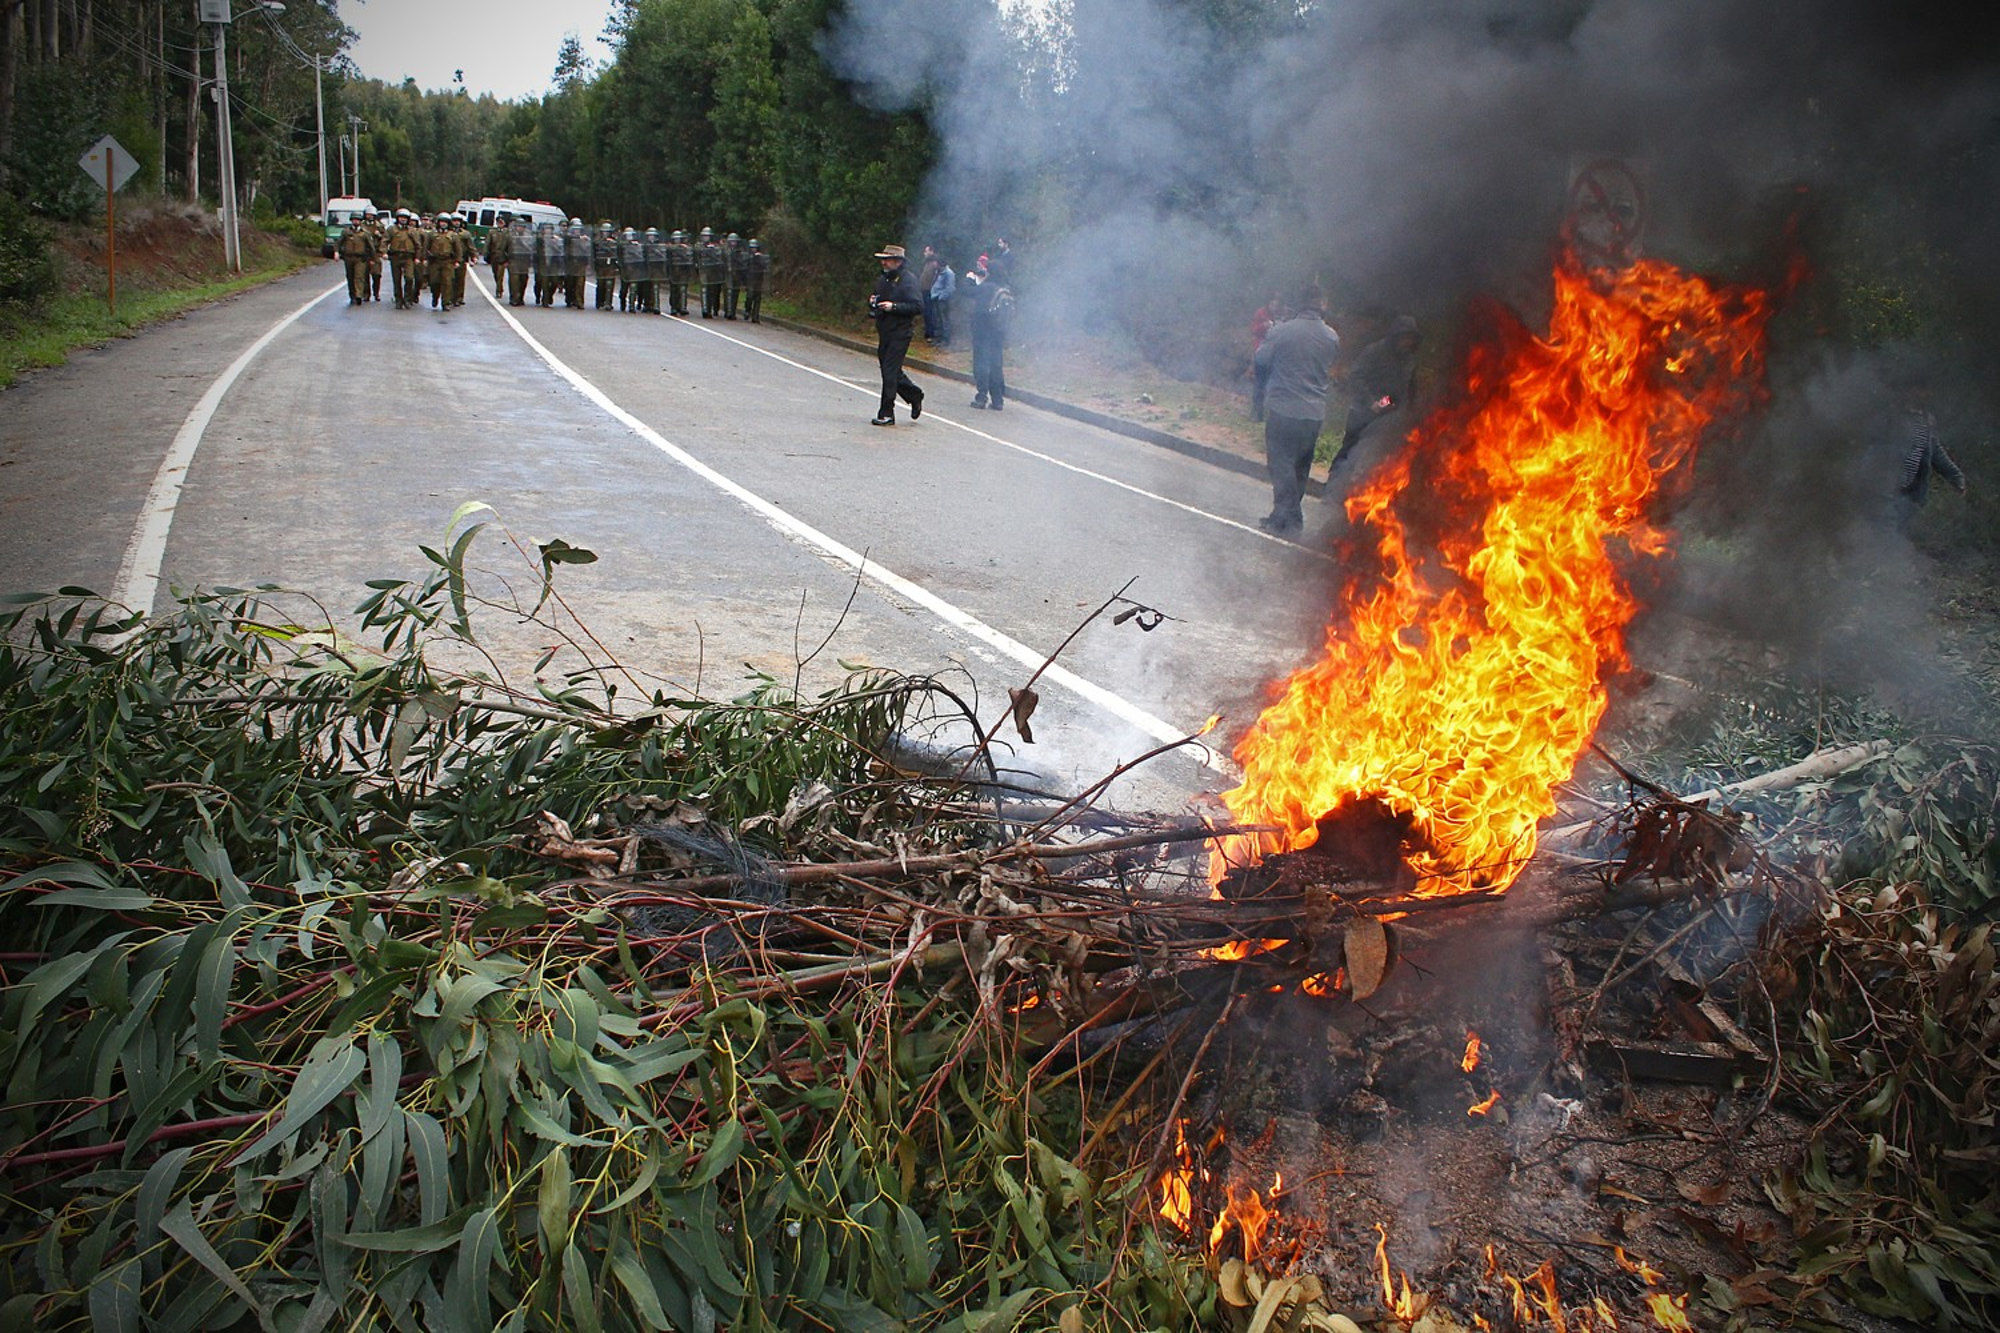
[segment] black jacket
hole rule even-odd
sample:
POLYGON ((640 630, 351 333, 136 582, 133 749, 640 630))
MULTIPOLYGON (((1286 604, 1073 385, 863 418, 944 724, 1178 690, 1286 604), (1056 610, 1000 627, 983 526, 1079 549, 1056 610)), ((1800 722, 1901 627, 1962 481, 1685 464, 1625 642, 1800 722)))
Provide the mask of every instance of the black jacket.
POLYGON ((883 273, 878 278, 873 291, 874 302, 871 313, 877 322, 879 338, 885 341, 895 337, 909 338, 914 317, 922 312, 923 302, 914 276, 905 264, 892 273, 883 273))

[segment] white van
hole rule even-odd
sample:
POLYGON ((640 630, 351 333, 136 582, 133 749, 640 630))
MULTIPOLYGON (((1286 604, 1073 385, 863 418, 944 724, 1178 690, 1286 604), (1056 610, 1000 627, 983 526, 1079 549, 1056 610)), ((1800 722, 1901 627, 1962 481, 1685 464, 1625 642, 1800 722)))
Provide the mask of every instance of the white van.
POLYGON ((327 199, 322 221, 324 226, 322 253, 323 258, 333 258, 341 232, 356 217, 375 215, 378 211, 372 201, 365 197, 344 196, 327 199))
POLYGON ((478 200, 460 200, 454 210, 465 219, 467 227, 483 250, 487 234, 503 211, 516 221, 526 219, 532 227, 545 222, 566 225, 570 215, 547 201, 528 201, 520 199, 488 196, 478 200))

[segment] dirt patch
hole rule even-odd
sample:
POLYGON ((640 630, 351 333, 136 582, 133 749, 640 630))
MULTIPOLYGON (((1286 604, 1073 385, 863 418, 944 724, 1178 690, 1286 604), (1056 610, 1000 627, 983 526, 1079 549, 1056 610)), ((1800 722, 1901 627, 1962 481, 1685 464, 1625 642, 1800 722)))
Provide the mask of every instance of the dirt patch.
MULTIPOLYGON (((203 208, 169 202, 143 200, 121 205, 117 213, 116 244, 117 278, 121 292, 164 291, 223 281, 233 275, 224 261, 222 223, 217 215, 203 208)), ((63 295, 101 294, 106 288, 108 251, 105 228, 99 223, 60 226, 54 241, 59 258, 60 286, 63 295)), ((245 223, 241 230, 244 271, 280 268, 308 258, 290 238, 245 223)))

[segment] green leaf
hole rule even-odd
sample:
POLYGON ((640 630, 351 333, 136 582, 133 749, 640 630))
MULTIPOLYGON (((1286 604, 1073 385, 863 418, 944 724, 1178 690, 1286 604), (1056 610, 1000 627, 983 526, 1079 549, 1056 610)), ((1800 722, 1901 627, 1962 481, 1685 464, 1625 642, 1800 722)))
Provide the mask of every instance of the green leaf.
POLYGON ((104 1270, 90 1283, 88 1305, 93 1333, 137 1333, 142 1327, 140 1310, 141 1266, 135 1258, 126 1260, 104 1270))
POLYGON ((680 1070, 709 1053, 705 1049, 687 1047, 682 1039, 666 1038, 653 1041, 625 1053, 620 1069, 634 1087, 642 1086, 649 1081, 680 1070))
POLYGON ((921 1289, 928 1285, 935 1262, 924 1223, 917 1213, 907 1205, 898 1203, 896 1207, 897 1241, 902 1261, 905 1279, 912 1288, 921 1289))
POLYGON ((712 1182, 737 1159, 743 1146, 745 1130, 742 1122, 731 1119, 715 1130, 702 1154, 695 1174, 682 1183, 688 1188, 699 1188, 712 1182))
POLYGON ((541 1165, 537 1204, 537 1214, 545 1252, 550 1255, 560 1254, 569 1244, 572 1177, 567 1149, 557 1145, 546 1155, 541 1165))
POLYGON ((436 1119, 423 1112, 405 1111, 406 1125, 419 1188, 421 1221, 427 1225, 438 1223, 450 1210, 451 1193, 449 1155, 443 1130, 436 1119))
POLYGON ((96 957, 90 951, 63 956, 41 965, 28 975, 23 984, 27 987, 25 1006, 18 1023, 18 1030, 24 1032, 31 1030, 35 1019, 44 1007, 70 991, 89 969, 96 957))
POLYGON ((193 1005, 196 1024, 197 1052, 203 1064, 213 1064, 221 1059, 221 1038, 237 962, 235 939, 241 924, 240 913, 232 911, 206 945, 198 961, 193 1005))
POLYGON ((491 1207, 474 1213, 465 1223, 460 1236, 457 1259, 447 1279, 445 1290, 446 1315, 452 1326, 474 1333, 489 1333, 492 1328, 490 1274, 497 1251, 499 1229, 497 1211, 491 1207))
POLYGON ((471 1216, 470 1210, 462 1210, 438 1222, 425 1225, 382 1232, 353 1232, 343 1237, 343 1243, 355 1249, 379 1252, 410 1254, 430 1253, 443 1249, 461 1240, 471 1216))
POLYGON ((570 1325, 584 1333, 601 1333, 603 1326, 598 1307, 597 1295, 598 1283, 593 1279, 585 1249, 579 1245, 565 1248, 561 1262, 563 1304, 570 1314, 570 1325))
POLYGON ((158 905, 158 899, 135 888, 114 886, 107 886, 103 889, 82 887, 59 890, 38 897, 36 901, 39 906, 70 907, 104 911, 141 911, 151 909, 158 905))
POLYGON ((251 1161, 279 1142, 289 1139, 351 1086, 366 1064, 366 1056, 351 1044, 336 1045, 330 1037, 320 1043, 300 1071, 286 1100, 283 1114, 278 1122, 239 1155, 238 1163, 251 1161))
POLYGON ((134 1233, 140 1246, 147 1278, 157 1277, 160 1267, 159 1255, 152 1238, 159 1234, 161 1221, 185 1163, 193 1151, 192 1145, 167 1152, 148 1169, 141 1182, 134 1205, 134 1233))
POLYGON ((200 833, 191 833, 185 838, 183 846, 190 867, 214 883, 225 906, 231 908, 248 906, 250 899, 248 888, 233 869, 227 852, 212 836, 200 833))
POLYGON ((184 1201, 162 1218, 161 1231, 172 1239, 225 1287, 258 1314, 260 1323, 269 1326, 269 1314, 235 1272, 211 1246, 196 1224, 188 1204, 184 1201))
POLYGON ((608 1261, 611 1272, 632 1300, 634 1310, 645 1327, 655 1333, 672 1329, 673 1325, 667 1316, 650 1276, 637 1256, 622 1240, 614 1246, 608 1261))

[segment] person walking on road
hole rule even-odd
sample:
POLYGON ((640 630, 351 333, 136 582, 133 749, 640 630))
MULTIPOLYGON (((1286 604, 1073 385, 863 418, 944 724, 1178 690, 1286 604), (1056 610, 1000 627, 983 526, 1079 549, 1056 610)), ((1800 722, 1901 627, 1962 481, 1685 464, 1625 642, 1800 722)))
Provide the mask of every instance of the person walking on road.
POLYGON ((936 329, 930 340, 940 348, 949 348, 951 340, 951 304, 956 291, 955 275, 948 262, 940 262, 938 270, 926 292, 936 329))
POLYGON ((751 323, 761 323, 761 308, 770 268, 770 256, 762 247, 759 239, 752 238, 748 241, 745 259, 745 282, 746 318, 751 323))
POLYGON ((974 409, 1003 410, 1006 391, 1003 366, 1005 339, 1013 307, 1012 291, 990 275, 987 269, 976 266, 966 272, 966 291, 970 314, 973 372, 977 394, 970 404, 974 409))
POLYGON ((368 272, 374 251, 374 242, 367 228, 358 219, 349 223, 338 243, 337 250, 346 268, 350 305, 360 304, 368 300, 368 272))
POLYGON ((868 303, 869 316, 876 321, 878 337, 878 358, 883 382, 879 410, 871 424, 881 426, 895 425, 894 405, 899 397, 909 404, 913 422, 922 416, 924 395, 902 368, 912 337, 914 319, 923 312, 923 301, 913 274, 906 270, 906 251, 901 245, 889 245, 876 254, 882 269, 868 303))
POLYGON ((415 271, 422 248, 420 238, 410 217, 406 214, 398 216, 395 227, 386 242, 387 255, 390 262, 392 291, 395 309, 401 310, 416 306, 417 290, 415 271))
POLYGON ((724 286, 728 271, 728 260, 722 245, 715 238, 711 228, 703 227, 696 248, 696 257, 702 289, 702 318, 711 319, 720 316, 724 286))
POLYGON ((502 211, 487 236, 485 257, 493 280, 495 297, 502 300, 506 298, 507 281, 512 235, 509 215, 502 211))
POLYGON ((453 303, 451 294, 452 272, 457 265, 460 252, 457 239, 447 226, 440 226, 428 233, 426 241, 427 277, 433 309, 450 309, 453 303))
POLYGON ((1259 524, 1266 532, 1292 537, 1303 531, 1302 498, 1324 418, 1329 372, 1340 348, 1337 334, 1325 323, 1323 295, 1318 287, 1310 284, 1299 291, 1292 317, 1274 326, 1255 355, 1256 366, 1267 371, 1265 399, 1267 464, 1274 495, 1272 510, 1259 524))

